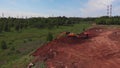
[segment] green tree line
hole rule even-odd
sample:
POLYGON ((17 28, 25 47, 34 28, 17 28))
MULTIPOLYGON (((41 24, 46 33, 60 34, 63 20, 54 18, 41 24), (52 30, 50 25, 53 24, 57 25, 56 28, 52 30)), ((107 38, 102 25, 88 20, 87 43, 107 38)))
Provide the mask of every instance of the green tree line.
POLYGON ((120 25, 120 16, 116 16, 112 17, 105 16, 97 18, 87 18, 73 17, 69 17, 69 18, 64 16, 62 17, 50 17, 46 18, 42 17, 38 17, 34 18, 36 17, 30 18, 11 18, 13 17, 5 18, 0 18, 0 33, 3 32, 9 32, 14 30, 15 31, 22 31, 23 29, 30 28, 46 28, 50 29, 55 28, 59 28, 59 26, 72 26, 74 24, 78 23, 91 22, 89 23, 94 22, 98 23, 96 24, 109 25, 120 25))
POLYGON ((32 18, 10 18, 12 17, 6 18, 0 18, 0 33, 3 32, 9 32, 14 30, 15 31, 20 31, 27 28, 50 28, 48 29, 55 28, 59 28, 59 26, 72 26, 73 24, 80 23, 82 21, 86 21, 90 20, 88 21, 93 20, 91 18, 89 19, 82 18, 72 17, 68 18, 64 16, 62 17, 50 17, 46 18, 42 17, 32 18))
POLYGON ((102 25, 120 25, 120 16, 108 17, 109 16, 104 16, 96 19, 96 23, 102 25))

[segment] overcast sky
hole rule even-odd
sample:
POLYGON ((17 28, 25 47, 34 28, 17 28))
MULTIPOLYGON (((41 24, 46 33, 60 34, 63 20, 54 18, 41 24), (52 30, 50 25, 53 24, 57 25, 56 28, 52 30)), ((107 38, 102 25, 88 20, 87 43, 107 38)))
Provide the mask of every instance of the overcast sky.
POLYGON ((59 16, 76 17, 91 17, 102 16, 106 15, 107 9, 106 11, 107 5, 112 4, 113 6, 113 15, 120 15, 120 0, 0 0, 0 17, 4 12, 4 16, 8 17, 9 16, 15 17, 19 16, 20 17, 24 16, 24 17, 26 16, 31 17, 31 16, 33 17, 40 16, 44 17, 49 16, 59 16))

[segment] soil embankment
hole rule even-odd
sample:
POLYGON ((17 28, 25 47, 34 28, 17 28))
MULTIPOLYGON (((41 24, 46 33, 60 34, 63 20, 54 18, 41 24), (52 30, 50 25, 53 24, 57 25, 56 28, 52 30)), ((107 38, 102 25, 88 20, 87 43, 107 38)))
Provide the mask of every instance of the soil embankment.
POLYGON ((110 29, 95 27, 97 28, 92 28, 84 32, 90 33, 89 34, 89 38, 86 39, 82 37, 84 37, 84 33, 79 34, 79 38, 77 37, 67 37, 69 36, 62 37, 58 39, 54 40, 47 44, 37 49, 32 55, 36 58, 33 63, 36 63, 40 61, 44 61, 46 64, 47 68, 120 68, 120 29, 110 29))

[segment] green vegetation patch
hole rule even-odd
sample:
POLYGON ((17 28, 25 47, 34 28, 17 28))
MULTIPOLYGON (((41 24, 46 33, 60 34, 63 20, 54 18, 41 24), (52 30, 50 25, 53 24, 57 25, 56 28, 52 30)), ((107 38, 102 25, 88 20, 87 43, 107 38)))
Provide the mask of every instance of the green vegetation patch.
MULTIPOLYGON (((49 39, 50 42, 53 38, 54 40, 58 34, 62 32, 67 31, 76 33, 80 33, 84 31, 84 30, 89 28, 92 25, 88 23, 78 23, 80 24, 75 24, 72 26, 59 26, 59 28, 51 29, 46 28, 42 29, 34 28, 29 28, 25 29, 20 32, 12 31, 14 32, 4 32, 0 34, 1 35, 0 38, 1 43, 4 40, 6 44, 4 45, 7 45, 7 49, 4 49, 0 48, 0 56, 3 56, 1 57, 0 58, 0 68, 2 65, 2 68, 14 68, 16 67, 25 68, 21 66, 24 66, 28 63, 23 61, 25 61, 24 56, 28 55, 28 54, 35 50, 39 47, 44 44, 49 40, 47 40, 48 36, 47 38, 49 31, 52 35, 49 39), (18 63, 19 62, 21 63, 18 63)), ((26 57, 30 58, 28 56, 26 57)), ((29 62, 31 61, 29 60, 28 60, 29 62)))

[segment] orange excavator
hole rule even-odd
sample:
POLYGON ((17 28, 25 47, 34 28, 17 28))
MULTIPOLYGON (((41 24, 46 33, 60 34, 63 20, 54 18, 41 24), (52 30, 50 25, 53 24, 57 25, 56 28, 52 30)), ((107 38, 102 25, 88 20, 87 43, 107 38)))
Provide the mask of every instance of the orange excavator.
MULTIPOLYGON (((67 36, 68 37, 73 37, 80 38, 81 37, 80 34, 77 34, 69 32, 64 32, 60 33, 57 37, 58 40, 59 38, 67 36)), ((82 37, 86 39, 89 38, 89 32, 84 32, 82 36, 82 37)))
POLYGON ((57 39, 58 39, 65 36, 69 34, 71 32, 64 32, 60 33, 57 37, 57 39))
POLYGON ((63 32, 61 33, 57 36, 57 39, 59 39, 59 38, 67 36, 68 37, 78 37, 80 36, 74 33, 68 32, 63 32))
POLYGON ((78 35, 74 33, 70 33, 66 36, 71 37, 75 37, 79 38, 79 35, 78 35))

